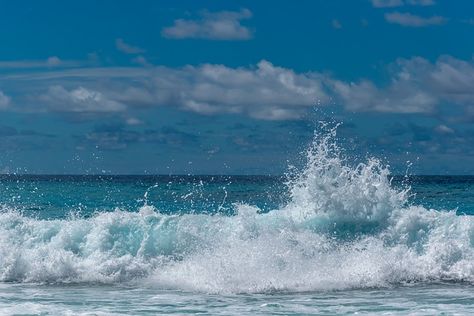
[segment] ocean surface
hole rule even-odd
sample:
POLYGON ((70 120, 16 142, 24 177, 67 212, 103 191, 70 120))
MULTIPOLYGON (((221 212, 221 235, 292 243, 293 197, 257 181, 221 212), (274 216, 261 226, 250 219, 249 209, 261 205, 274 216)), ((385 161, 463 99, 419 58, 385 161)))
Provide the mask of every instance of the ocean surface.
POLYGON ((414 176, 391 176, 388 168, 375 158, 356 164, 350 162, 329 135, 316 139, 307 151, 305 165, 287 176, 45 176, 9 175, 0 176, 0 315, 145 315, 168 314, 244 315, 370 314, 397 315, 466 315, 474 312, 474 177, 414 176))

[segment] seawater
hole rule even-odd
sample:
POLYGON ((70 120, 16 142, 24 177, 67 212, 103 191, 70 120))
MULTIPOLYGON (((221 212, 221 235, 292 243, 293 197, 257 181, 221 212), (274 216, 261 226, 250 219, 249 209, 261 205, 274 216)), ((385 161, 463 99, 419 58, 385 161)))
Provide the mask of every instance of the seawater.
POLYGON ((374 158, 358 163, 352 163, 334 141, 333 131, 315 139, 307 151, 305 166, 285 177, 257 176, 31 176, 5 175, 0 178, 0 313, 7 315, 79 315, 232 314, 242 315, 271 314, 414 314, 419 315, 472 313, 474 300, 474 177, 392 177, 387 166, 374 158))

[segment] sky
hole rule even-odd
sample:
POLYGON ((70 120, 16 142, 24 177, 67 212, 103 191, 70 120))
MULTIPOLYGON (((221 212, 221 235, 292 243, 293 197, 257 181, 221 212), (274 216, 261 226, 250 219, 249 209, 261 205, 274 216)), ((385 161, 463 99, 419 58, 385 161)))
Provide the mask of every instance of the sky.
POLYGON ((348 159, 358 162, 374 155, 391 166, 393 173, 434 174, 474 174, 474 1, 412 0, 186 1, 108 0, 54 1, 0 0, 0 173, 79 174, 283 174, 291 164, 297 164, 315 133, 320 133, 318 121, 343 122, 338 131, 338 141, 348 159))

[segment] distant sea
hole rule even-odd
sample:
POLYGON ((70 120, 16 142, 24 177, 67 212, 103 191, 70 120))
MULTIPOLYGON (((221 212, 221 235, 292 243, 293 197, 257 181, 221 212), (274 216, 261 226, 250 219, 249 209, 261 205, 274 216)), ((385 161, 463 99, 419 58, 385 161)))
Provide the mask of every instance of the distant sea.
POLYGON ((472 314, 474 308, 474 176, 391 176, 388 169, 376 159, 370 159, 363 164, 348 165, 337 150, 324 138, 308 150, 306 166, 292 175, 283 177, 257 176, 55 176, 5 175, 0 177, 0 315, 146 315, 169 314, 245 315, 364 314, 472 314))

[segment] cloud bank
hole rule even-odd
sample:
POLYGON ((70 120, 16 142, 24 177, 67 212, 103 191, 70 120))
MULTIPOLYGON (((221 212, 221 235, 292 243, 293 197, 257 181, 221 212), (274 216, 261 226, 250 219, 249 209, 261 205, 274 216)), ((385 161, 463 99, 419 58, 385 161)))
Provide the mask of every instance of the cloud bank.
POLYGON ((304 117, 309 109, 319 106, 339 105, 351 112, 414 113, 436 115, 444 104, 456 108, 450 115, 456 113, 465 120, 474 118, 474 62, 443 55, 434 62, 418 57, 397 60, 387 68, 389 80, 382 85, 368 79, 362 79, 352 82, 337 78, 322 72, 297 72, 289 68, 279 67, 263 59, 255 66, 235 68, 216 64, 207 64, 176 68, 161 66, 156 67, 88 68, 14 74, 0 77, 0 84, 10 88, 0 93, 0 108, 11 111, 44 111, 68 113, 94 113, 99 116, 105 113, 126 113, 131 110, 145 110, 155 107, 171 107, 204 115, 239 114, 257 119, 274 120, 292 120, 304 117))

